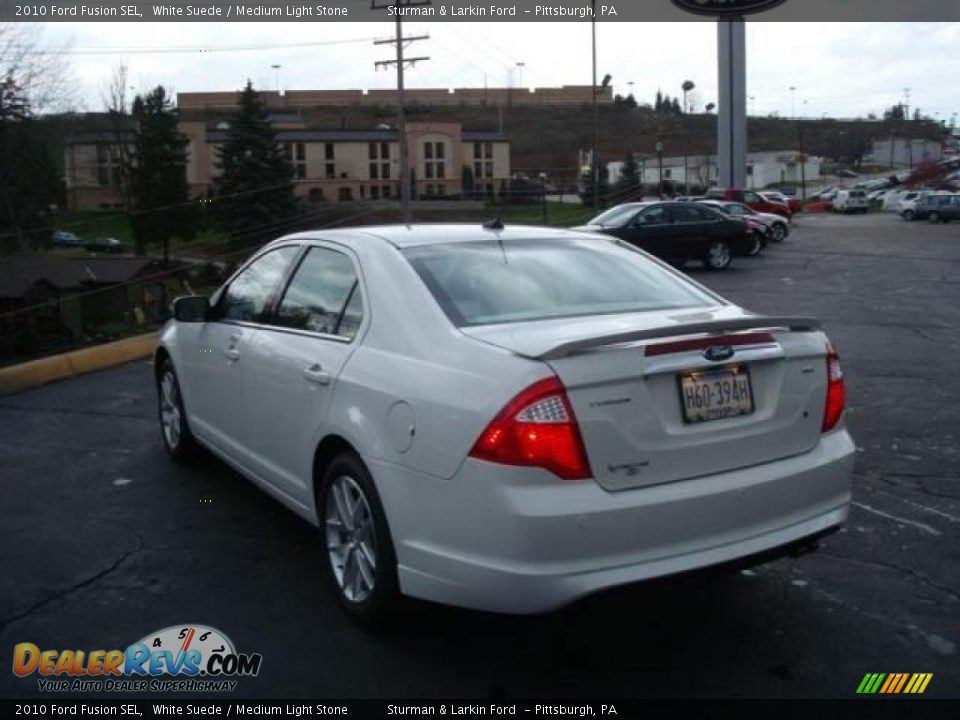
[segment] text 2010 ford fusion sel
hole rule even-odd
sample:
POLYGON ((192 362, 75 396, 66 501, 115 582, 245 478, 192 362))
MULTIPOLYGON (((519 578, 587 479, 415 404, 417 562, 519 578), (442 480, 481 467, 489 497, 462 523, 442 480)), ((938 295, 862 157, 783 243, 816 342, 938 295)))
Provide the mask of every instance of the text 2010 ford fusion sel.
POLYGON ((844 382, 837 355, 812 318, 757 316, 737 307, 650 256, 608 236, 492 224, 383 227, 301 233, 281 238, 258 251, 212 298, 190 297, 175 301, 175 318, 163 329, 155 360, 162 433, 168 452, 179 461, 203 445, 320 530, 325 570, 345 609, 361 621, 381 617, 401 594, 471 608, 517 613, 546 611, 603 588, 808 545, 846 520, 855 448, 843 424, 844 382))

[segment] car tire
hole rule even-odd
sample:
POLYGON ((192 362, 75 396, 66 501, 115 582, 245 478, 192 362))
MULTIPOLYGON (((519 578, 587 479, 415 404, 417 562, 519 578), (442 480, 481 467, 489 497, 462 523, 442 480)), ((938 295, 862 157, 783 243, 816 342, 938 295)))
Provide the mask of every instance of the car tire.
POLYGON ((361 626, 372 628, 383 627, 396 613, 399 603, 396 557, 385 515, 371 475, 359 457, 352 453, 343 453, 335 458, 324 472, 317 497, 320 539, 323 550, 325 573, 339 603, 351 618, 361 626))
POLYGON ((909 221, 913 220, 914 214, 915 213, 911 210, 905 210, 902 214, 903 219, 909 221))
POLYGON ((928 215, 928 221, 932 224, 937 224, 941 222, 941 220, 938 212, 934 211, 928 215))
POLYGON ((750 244, 746 252, 748 256, 753 257, 757 256, 763 251, 764 247, 763 239, 759 232, 755 231, 751 231, 748 235, 748 237, 750 244))
POLYGON ((711 242, 703 259, 705 267, 710 270, 723 270, 730 266, 732 259, 732 255, 729 244, 724 241, 716 240, 711 242))
POLYGON ((166 451, 173 460, 179 463, 188 462, 195 457, 199 448, 189 426, 177 375, 169 358, 164 358, 156 377, 156 383, 158 395, 158 412, 161 434, 166 451))
POLYGON ((773 240, 776 242, 782 242, 785 238, 787 233, 785 225, 778 222, 774 224, 772 229, 773 235, 773 240))

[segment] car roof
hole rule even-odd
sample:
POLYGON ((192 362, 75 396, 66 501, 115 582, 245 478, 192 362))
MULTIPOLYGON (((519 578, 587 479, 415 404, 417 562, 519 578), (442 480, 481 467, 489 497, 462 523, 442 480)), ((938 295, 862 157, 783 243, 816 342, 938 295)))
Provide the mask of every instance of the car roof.
POLYGON ((583 233, 547 227, 503 224, 502 229, 487 228, 480 223, 441 224, 385 225, 343 229, 305 231, 280 238, 271 244, 296 240, 323 240, 338 241, 348 245, 376 240, 401 248, 489 240, 499 240, 505 242, 534 239, 559 239, 568 238, 581 240, 585 237, 583 233))

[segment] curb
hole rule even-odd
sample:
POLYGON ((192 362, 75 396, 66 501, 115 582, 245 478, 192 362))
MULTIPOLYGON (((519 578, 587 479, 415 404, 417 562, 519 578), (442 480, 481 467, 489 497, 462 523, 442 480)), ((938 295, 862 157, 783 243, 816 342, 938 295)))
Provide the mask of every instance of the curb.
POLYGON ((155 332, 36 360, 0 369, 0 396, 83 374, 120 365, 131 361, 143 359, 152 356, 157 344, 155 332))

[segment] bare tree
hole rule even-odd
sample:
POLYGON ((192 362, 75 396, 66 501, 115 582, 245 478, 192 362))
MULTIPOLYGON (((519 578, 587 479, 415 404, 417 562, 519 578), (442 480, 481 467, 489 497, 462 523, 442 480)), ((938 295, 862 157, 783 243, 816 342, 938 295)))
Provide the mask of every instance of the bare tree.
POLYGON ((133 207, 132 188, 133 149, 130 137, 133 125, 130 110, 131 105, 127 98, 127 92, 129 88, 127 68, 122 64, 114 69, 102 95, 102 101, 111 123, 111 131, 116 141, 108 146, 107 152, 116 158, 121 192, 124 209, 128 211, 133 207))
MULTIPOLYGON (((43 46, 41 42, 42 29, 38 25, 27 24, 1 23, 0 28, 0 81, 7 87, 16 87, 18 97, 27 101, 26 114, 39 114, 63 111, 73 107, 76 100, 76 84, 69 71, 69 47, 52 48, 43 46)), ((0 100, 0 118, 11 116, 14 110, 0 100)), ((23 108, 16 111, 22 115, 23 108)))

